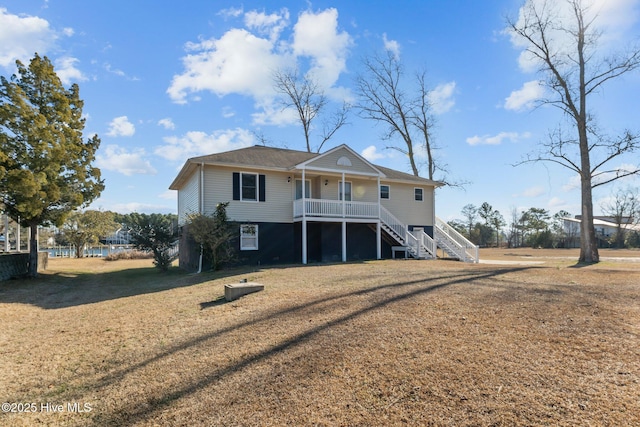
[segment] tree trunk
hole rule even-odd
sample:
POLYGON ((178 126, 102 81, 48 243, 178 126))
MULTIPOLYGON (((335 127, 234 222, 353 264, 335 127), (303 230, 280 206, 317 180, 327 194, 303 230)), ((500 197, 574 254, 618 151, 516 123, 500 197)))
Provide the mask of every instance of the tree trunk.
POLYGON ((33 278, 37 277, 38 273, 38 241, 37 237, 38 229, 38 223, 34 222, 29 223, 30 231, 30 250, 29 255, 28 276, 33 278))
POLYGON ((581 185, 582 187, 582 215, 580 225, 581 246, 579 262, 584 263, 595 263, 599 262, 599 254, 597 245, 597 241, 595 233, 595 228, 593 224, 594 217, 593 212, 592 193, 591 180, 583 177, 581 185))

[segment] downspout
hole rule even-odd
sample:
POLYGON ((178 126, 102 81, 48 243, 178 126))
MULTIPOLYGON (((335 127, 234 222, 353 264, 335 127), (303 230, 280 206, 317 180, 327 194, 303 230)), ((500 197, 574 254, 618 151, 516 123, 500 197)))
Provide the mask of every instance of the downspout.
MULTIPOLYGON (((204 163, 201 163, 200 166, 199 189, 199 205, 198 210, 201 215, 203 214, 204 198, 204 163)), ((200 253, 199 257, 198 270, 197 272, 199 275, 202 271, 203 259, 203 247, 201 244, 200 249, 200 253)))

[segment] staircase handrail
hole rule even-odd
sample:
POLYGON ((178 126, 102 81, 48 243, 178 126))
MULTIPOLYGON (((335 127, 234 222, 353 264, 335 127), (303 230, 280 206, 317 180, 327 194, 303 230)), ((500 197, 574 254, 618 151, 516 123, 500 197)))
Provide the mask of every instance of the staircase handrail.
POLYGON ((444 233, 451 241, 457 245, 462 253, 458 254, 463 257, 464 261, 471 260, 475 263, 479 262, 479 247, 470 241, 451 226, 438 217, 436 217, 436 226, 440 232, 444 233))
POLYGON ((432 257, 436 258, 437 254, 437 245, 436 241, 423 230, 421 236, 420 234, 421 239, 421 243, 422 245, 432 257))
POLYGON ((407 236, 411 234, 408 231, 407 226, 398 219, 390 212, 384 207, 380 205, 380 220, 384 223, 390 228, 399 236, 404 240, 405 244, 408 240, 407 236))

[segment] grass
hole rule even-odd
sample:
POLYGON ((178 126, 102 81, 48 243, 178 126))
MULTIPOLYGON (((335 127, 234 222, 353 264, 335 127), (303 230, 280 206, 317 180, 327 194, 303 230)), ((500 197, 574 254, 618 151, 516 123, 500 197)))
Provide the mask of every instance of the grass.
POLYGON ((640 263, 621 260, 620 252, 601 264, 579 268, 564 255, 574 252, 494 251, 480 253, 504 264, 466 264, 450 261, 389 261, 239 270, 190 276, 173 267, 166 276, 155 271, 150 260, 51 260, 48 271, 37 279, 0 283, 0 367, 0 395, 3 402, 36 402, 36 413, 0 413, 0 425, 262 425, 458 425, 640 425, 640 263), (265 284, 265 290, 226 304, 222 298, 224 284, 245 279, 265 284), (45 412, 41 404, 88 403, 90 412, 45 412))

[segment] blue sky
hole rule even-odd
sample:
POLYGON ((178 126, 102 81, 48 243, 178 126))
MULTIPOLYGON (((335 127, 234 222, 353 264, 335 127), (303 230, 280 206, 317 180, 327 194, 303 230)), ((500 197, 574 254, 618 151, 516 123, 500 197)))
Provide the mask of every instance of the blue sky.
MULTIPOLYGON (((296 1, 150 1, 0 0, 0 73, 7 77, 15 71, 15 59, 28 63, 34 52, 50 57, 66 86, 78 82, 87 120, 85 134, 97 133, 102 142, 96 158, 107 187, 91 207, 122 212, 176 212, 176 194, 167 189, 186 158, 258 144, 255 134, 261 134, 275 146, 305 150, 302 130, 278 105, 272 88, 270 69, 296 66, 304 71, 315 70, 334 105, 353 95, 353 80, 362 69, 361 58, 386 49, 398 54, 409 78, 415 71, 426 70, 437 122, 434 137, 440 148, 437 157, 448 166, 450 179, 470 182, 464 190, 445 188, 437 191, 436 214, 446 220, 460 218, 463 205, 488 202, 509 220, 511 209, 547 208, 552 214, 562 209, 579 215, 580 197, 575 174, 551 163, 511 166, 533 150, 562 119, 557 109, 549 107, 531 108, 531 103, 539 93, 538 79, 504 30, 506 16, 517 17, 522 2, 514 0, 300 2, 296 1)), ((639 109, 640 73, 636 72, 610 83, 590 99, 600 127, 615 133, 627 127, 640 131, 639 109)), ((344 142, 376 164, 409 172, 409 163, 380 138, 385 129, 352 113, 348 123, 325 146, 325 150, 344 142)), ((605 48, 620 47, 640 38, 640 0, 593 0, 603 22, 605 48)), ((609 185, 594 193, 595 212, 615 187, 609 185)), ((640 186, 638 179, 628 179, 617 186, 640 186)), ((638 164, 638 155, 617 162, 638 164)))

